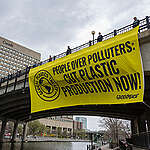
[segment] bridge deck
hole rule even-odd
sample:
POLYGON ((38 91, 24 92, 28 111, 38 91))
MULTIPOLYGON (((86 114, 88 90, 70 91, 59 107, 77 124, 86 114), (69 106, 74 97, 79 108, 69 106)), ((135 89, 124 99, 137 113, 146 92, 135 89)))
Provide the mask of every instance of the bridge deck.
MULTIPOLYGON (((149 95, 150 83, 150 52, 149 54, 150 48, 150 29, 149 31, 150 25, 149 20, 150 17, 141 20, 139 37, 141 52, 142 55, 145 74, 145 88, 144 101, 147 105, 143 103, 126 104, 116 105, 97 105, 77 106, 45 111, 32 114, 30 112, 30 95, 28 81, 28 77, 29 69, 31 68, 27 68, 24 70, 18 71, 16 74, 10 75, 8 77, 0 79, 0 118, 5 118, 23 121, 27 121, 40 118, 49 116, 64 115, 85 115, 104 116, 121 118, 128 119, 133 119, 138 115, 142 115, 143 113, 143 117, 148 117, 150 113, 149 111, 150 99, 149 101, 150 93, 149 95)), ((106 40, 114 36, 114 33, 120 34, 129 30, 132 28, 132 25, 129 25, 125 27, 114 31, 104 36, 104 40, 106 40)), ((89 43, 86 43, 82 45, 71 50, 74 52, 88 46, 89 43)), ((55 57, 57 59, 66 55, 67 54, 63 53, 55 57)), ((37 64, 40 65, 47 62, 47 61, 37 64)), ((94 42, 96 43, 96 39, 94 42)))

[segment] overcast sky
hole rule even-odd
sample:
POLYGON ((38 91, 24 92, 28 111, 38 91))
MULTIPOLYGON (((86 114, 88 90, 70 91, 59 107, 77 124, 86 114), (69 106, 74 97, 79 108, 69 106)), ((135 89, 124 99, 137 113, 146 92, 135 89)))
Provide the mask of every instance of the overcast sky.
POLYGON ((133 22, 133 17, 136 16, 140 19, 144 18, 146 15, 150 15, 150 0, 128 0, 124 1, 120 0, 81 0, 1 0, 0 9, 0 35, 34 50, 40 52, 43 60, 48 58, 50 54, 55 55, 66 50, 68 45, 71 47, 75 47, 88 41, 92 38, 91 31, 94 30, 96 31, 96 36, 99 31, 103 34, 108 33, 115 29, 117 29, 133 22))
MULTIPOLYGON (((40 0, 0 0, 0 36, 4 37, 34 50, 41 53, 42 60, 47 59, 51 55, 55 55, 60 53, 66 50, 68 45, 72 48, 79 45, 84 43, 92 39, 91 31, 95 29, 97 35, 99 31, 104 35, 114 30, 124 26, 133 22, 133 17, 136 16, 140 19, 150 15, 150 0, 102 0, 40 0)), ((89 122, 89 126, 91 126, 90 121, 89 122)))

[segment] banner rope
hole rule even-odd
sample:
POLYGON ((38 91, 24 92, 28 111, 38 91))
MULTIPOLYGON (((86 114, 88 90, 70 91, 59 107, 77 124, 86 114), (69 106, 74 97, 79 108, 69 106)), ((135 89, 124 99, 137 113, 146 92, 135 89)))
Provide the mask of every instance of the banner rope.
POLYGON ((144 104, 149 108, 150 108, 150 105, 149 105, 143 101, 144 104))

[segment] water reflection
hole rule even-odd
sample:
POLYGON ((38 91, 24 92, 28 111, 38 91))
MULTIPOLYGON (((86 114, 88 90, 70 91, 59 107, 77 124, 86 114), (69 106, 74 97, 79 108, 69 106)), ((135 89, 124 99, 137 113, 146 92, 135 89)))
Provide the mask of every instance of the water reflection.
POLYGON ((0 144, 0 150, 86 150, 87 146, 90 143, 86 142, 31 142, 27 143, 6 143, 0 144))
POLYGON ((2 143, 0 141, 0 150, 2 150, 2 143))
POLYGON ((22 141, 21 145, 20 150, 23 150, 23 147, 24 143, 22 141))

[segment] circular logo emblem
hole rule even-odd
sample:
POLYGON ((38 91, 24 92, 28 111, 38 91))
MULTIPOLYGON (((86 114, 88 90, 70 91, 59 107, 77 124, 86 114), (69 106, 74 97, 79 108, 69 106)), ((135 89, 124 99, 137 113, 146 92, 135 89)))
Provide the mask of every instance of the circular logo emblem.
POLYGON ((45 101, 53 101, 57 99, 60 93, 60 89, 58 85, 52 77, 50 73, 48 71, 44 70, 40 70, 40 71, 36 73, 34 77, 34 81, 35 89, 39 97, 45 101))

